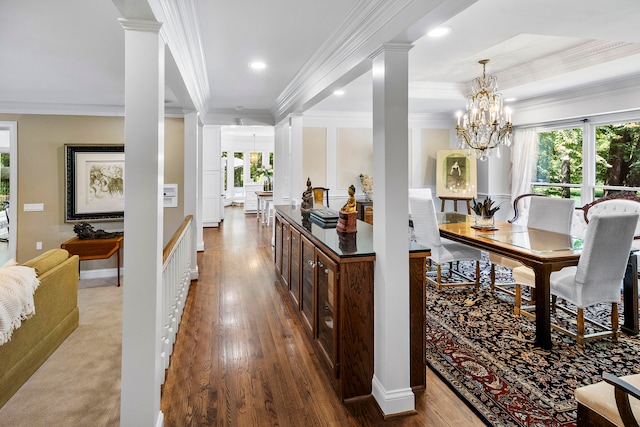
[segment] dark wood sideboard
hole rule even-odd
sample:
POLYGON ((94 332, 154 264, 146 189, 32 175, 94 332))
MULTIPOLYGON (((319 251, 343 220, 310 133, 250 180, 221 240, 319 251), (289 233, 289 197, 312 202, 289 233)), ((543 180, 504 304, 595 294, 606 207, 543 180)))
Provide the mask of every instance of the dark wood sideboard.
MULTIPOLYGON (((309 221, 297 207, 276 206, 275 225, 275 267, 280 283, 284 286, 290 305, 304 326, 337 394, 342 401, 371 395, 374 364, 374 273, 373 230, 371 225, 358 220, 356 233, 350 235, 340 234, 333 228, 323 228, 309 221)), ((410 265, 411 385, 414 390, 424 389, 426 382, 425 348, 425 267, 429 249, 413 244, 410 251, 410 265)))

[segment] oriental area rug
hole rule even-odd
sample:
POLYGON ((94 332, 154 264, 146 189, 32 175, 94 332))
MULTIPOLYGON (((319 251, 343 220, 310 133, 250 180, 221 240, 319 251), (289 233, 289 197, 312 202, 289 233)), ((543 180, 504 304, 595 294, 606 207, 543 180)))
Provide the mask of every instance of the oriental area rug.
MULTIPOLYGON (((477 293, 471 288, 446 288, 439 292, 429 284, 427 288, 427 347, 426 356, 428 365, 472 408, 491 426, 576 426, 577 404, 574 398, 574 389, 600 381, 602 372, 606 371, 618 376, 638 373, 637 361, 640 357, 640 338, 620 334, 618 344, 606 339, 585 344, 584 349, 580 350, 574 340, 552 330, 553 350, 544 350, 534 346, 535 324, 532 320, 513 316, 513 298, 502 292, 491 293, 489 289, 489 267, 487 262, 482 262, 482 287, 477 293)), ((594 317, 609 326, 610 303, 585 312, 588 317, 594 317)), ((552 320, 570 325, 576 320, 559 310, 552 316, 552 320)), ((510 280, 510 270, 503 269, 500 280, 510 280)), ((473 270, 471 263, 460 268, 473 270)))

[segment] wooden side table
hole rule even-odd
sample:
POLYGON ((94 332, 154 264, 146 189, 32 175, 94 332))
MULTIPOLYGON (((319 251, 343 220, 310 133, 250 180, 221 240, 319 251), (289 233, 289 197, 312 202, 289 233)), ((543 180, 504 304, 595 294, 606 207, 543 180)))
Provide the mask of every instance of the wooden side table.
POLYGON ((123 237, 119 237, 100 239, 81 239, 75 237, 61 244, 61 248, 66 250, 72 255, 79 255, 79 261, 101 259, 109 259, 115 252, 117 259, 117 285, 120 286, 120 250, 122 245, 123 237))

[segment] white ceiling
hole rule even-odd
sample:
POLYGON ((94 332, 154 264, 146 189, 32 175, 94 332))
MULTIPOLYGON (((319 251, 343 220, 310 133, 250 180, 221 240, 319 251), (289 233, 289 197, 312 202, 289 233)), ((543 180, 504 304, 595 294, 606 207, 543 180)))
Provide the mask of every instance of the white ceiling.
POLYGON ((468 83, 481 73, 480 59, 490 59, 486 72, 497 75, 501 93, 517 102, 557 92, 639 77, 640 71, 640 33, 636 24, 640 15, 640 1, 529 0, 295 0, 187 0, 178 3, 163 0, 96 0, 18 1, 0 0, 0 112, 81 113, 93 114, 122 112, 124 100, 124 32, 117 18, 141 17, 135 7, 150 11, 170 29, 174 20, 186 35, 182 44, 172 39, 167 43, 171 50, 186 43, 190 48, 187 64, 205 78, 180 81, 178 54, 168 55, 166 106, 173 111, 196 108, 211 123, 232 124, 241 116, 247 124, 264 124, 281 118, 282 114, 299 110, 367 112, 371 110, 371 83, 366 59, 382 42, 409 41, 415 45, 409 52, 410 112, 451 114, 463 106, 468 83), (454 30, 441 40, 418 37, 436 24, 447 24, 454 30), (250 71, 248 63, 259 58, 269 65, 261 72, 250 71), (341 98, 329 94, 339 86, 347 91, 341 98))

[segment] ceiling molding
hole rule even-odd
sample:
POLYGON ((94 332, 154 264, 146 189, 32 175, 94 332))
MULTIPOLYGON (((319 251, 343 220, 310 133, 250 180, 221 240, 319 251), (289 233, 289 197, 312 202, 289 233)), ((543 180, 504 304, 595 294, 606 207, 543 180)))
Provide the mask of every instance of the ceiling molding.
MULTIPOLYGON (((560 108, 571 110, 569 107, 576 105, 584 105, 588 104, 592 101, 597 101, 600 105, 604 100, 611 99, 616 99, 614 108, 609 111, 602 111, 599 113, 611 113, 620 111, 635 110, 640 109, 640 99, 635 94, 640 93, 640 74, 629 78, 623 78, 597 84, 555 93, 529 99, 515 103, 514 108, 518 117, 545 110, 556 110, 560 108), (619 102, 624 99, 635 101, 628 105, 623 105, 619 102)), ((518 125, 527 124, 526 120, 518 125)), ((577 117, 584 115, 580 113, 577 117)))
POLYGON ((271 110, 276 119, 287 114, 292 107, 304 101, 304 97, 311 97, 307 94, 320 82, 341 66, 346 65, 349 70, 367 58, 371 51, 361 52, 362 48, 392 20, 402 11, 411 4, 413 0, 360 0, 348 13, 334 33, 315 52, 277 99, 271 110), (350 59, 351 63, 347 64, 350 59))
POLYGON ((538 81, 574 71, 581 70, 593 66, 634 55, 640 54, 640 44, 636 43, 601 41, 591 41, 552 55, 495 73, 502 90, 530 83, 533 76, 538 81))
POLYGON ((199 24, 196 0, 185 0, 177 2, 168 0, 157 0, 153 2, 152 7, 158 21, 164 22, 164 28, 167 43, 186 86, 196 108, 201 115, 205 115, 210 104, 210 90, 207 74, 206 63, 199 24))

